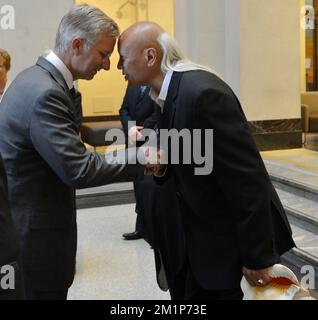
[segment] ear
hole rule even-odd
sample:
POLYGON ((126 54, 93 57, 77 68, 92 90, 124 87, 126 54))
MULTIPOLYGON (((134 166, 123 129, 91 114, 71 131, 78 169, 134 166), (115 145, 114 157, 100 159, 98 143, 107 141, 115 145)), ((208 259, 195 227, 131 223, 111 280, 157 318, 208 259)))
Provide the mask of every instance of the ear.
POLYGON ((71 44, 71 46, 75 54, 75 55, 79 55, 81 52, 83 44, 82 39, 78 38, 73 38, 71 44))
POLYGON ((157 60, 157 50, 154 48, 147 48, 144 50, 144 54, 147 61, 147 65, 150 67, 154 66, 157 60))

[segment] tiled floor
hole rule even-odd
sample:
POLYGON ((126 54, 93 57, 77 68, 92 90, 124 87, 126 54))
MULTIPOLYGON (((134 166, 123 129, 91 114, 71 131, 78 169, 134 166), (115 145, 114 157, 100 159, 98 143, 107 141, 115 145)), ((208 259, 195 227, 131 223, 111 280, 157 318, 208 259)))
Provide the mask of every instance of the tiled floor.
POLYGON ((155 269, 153 253, 148 244, 143 240, 126 241, 122 239, 122 233, 133 231, 135 224, 136 215, 134 212, 134 204, 117 206, 78 210, 78 243, 77 266, 76 274, 74 282, 69 291, 68 299, 73 300, 149 300, 153 299, 157 300, 170 299, 169 293, 161 291, 157 285, 155 277, 155 269))

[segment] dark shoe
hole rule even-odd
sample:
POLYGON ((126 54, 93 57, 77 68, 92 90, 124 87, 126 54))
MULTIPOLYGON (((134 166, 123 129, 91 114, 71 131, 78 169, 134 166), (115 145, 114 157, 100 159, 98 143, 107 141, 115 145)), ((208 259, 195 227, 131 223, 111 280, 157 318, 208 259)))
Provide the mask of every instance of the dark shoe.
POLYGON ((137 231, 130 233, 125 233, 122 235, 125 240, 135 240, 140 239, 142 238, 141 234, 137 231))

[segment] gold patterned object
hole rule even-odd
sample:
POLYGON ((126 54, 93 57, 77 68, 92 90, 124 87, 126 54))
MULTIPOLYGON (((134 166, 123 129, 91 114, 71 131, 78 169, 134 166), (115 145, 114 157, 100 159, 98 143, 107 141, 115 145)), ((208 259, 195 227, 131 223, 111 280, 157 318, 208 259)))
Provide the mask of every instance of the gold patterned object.
POLYGON ((283 265, 279 264, 274 264, 269 270, 269 274, 272 279, 266 286, 251 286, 247 281, 243 275, 241 282, 241 288, 244 295, 242 300, 315 300, 310 294, 308 290, 303 288, 299 282, 296 276, 290 269, 283 265))

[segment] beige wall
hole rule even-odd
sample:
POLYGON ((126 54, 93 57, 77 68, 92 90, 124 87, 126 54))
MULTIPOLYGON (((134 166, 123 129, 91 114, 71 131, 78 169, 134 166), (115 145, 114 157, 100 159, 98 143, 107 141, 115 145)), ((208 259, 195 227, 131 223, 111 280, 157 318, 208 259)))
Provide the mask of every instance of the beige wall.
POLYGON ((240 44, 241 50, 240 97, 245 111, 249 120, 265 120, 299 118, 300 114, 300 36, 300 1, 280 0, 240 0, 241 32, 240 44))
POLYGON ((38 57, 46 50, 51 49, 54 45, 56 31, 59 23, 62 17, 70 8, 73 4, 73 0, 27 0, 0 0, 0 8, 5 4, 13 6, 15 11, 15 30, 2 30, 0 27, 0 47, 5 48, 9 52, 12 57, 12 68, 9 73, 9 79, 13 80, 16 75, 24 69, 35 64, 38 57))
POLYGON ((215 69, 231 86, 240 99, 248 121, 300 118, 300 32, 300 5, 299 0, 203 0, 196 1, 189 0, 175 0, 175 31, 177 39, 189 57, 197 62, 204 63, 215 69))
MULTIPOLYGON (((79 80, 78 85, 79 89, 82 93, 83 101, 83 112, 84 116, 94 116, 117 115, 122 102, 123 96, 127 85, 121 73, 121 71, 117 70, 118 55, 116 47, 111 58, 111 67, 110 71, 100 71, 93 80, 89 81, 79 80)), ((122 15, 118 16, 118 10, 127 0, 89 0, 81 1, 77 0, 76 3, 87 3, 98 7, 118 22, 121 31, 138 20, 152 20, 162 25, 168 32, 173 32, 173 0, 139 0, 137 8, 131 4, 127 4, 121 11, 122 15)))

